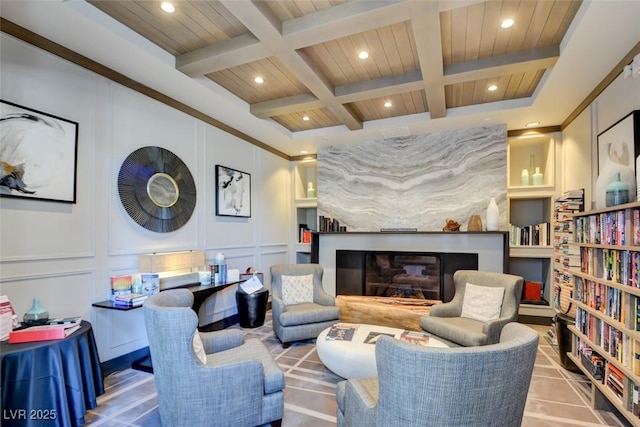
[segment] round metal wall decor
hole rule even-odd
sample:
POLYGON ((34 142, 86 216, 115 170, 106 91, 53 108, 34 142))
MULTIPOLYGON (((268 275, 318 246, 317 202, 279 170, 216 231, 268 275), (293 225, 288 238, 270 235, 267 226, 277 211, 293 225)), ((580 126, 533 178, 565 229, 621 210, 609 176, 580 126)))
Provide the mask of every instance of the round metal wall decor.
POLYGON ((164 233, 174 231, 186 224, 193 213, 196 202, 196 189, 194 180, 188 168, 180 158, 170 151, 160 147, 149 146, 138 149, 130 154, 123 162, 118 175, 118 192, 123 206, 132 219, 141 226, 151 231, 164 233))

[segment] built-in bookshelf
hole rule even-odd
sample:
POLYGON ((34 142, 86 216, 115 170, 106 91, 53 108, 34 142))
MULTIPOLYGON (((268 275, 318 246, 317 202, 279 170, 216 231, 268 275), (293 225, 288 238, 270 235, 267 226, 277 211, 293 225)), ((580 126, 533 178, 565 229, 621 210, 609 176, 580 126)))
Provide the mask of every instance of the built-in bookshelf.
POLYGON ((561 153, 559 141, 562 134, 557 133, 537 134, 509 138, 508 143, 507 172, 507 199, 509 231, 509 263, 508 272, 524 277, 525 287, 519 310, 520 315, 551 319, 555 313, 553 307, 554 289, 553 285, 554 259, 554 237, 553 222, 554 202, 557 197, 555 179, 559 172, 561 153), (539 300, 530 299, 532 289, 542 288, 539 300), (533 174, 540 174, 537 180, 533 180, 533 174))
POLYGON ((520 305, 519 314, 537 317, 553 317, 554 312, 551 303, 553 296, 552 282, 553 262, 553 248, 552 243, 553 235, 551 223, 553 208, 553 194, 544 190, 536 191, 520 192, 508 195, 508 215, 510 224, 509 237, 509 263, 508 272, 523 277, 525 281, 525 288, 520 305), (532 299, 527 296, 529 286, 537 286, 542 290, 539 299, 532 299), (523 230, 521 234, 515 230, 523 230))
POLYGON ((640 304, 640 203, 636 202, 592 211, 575 213, 573 219, 575 229, 573 246, 580 252, 580 266, 569 269, 574 277, 574 303, 576 307, 576 323, 568 328, 573 335, 573 346, 569 356, 592 382, 592 402, 600 409, 612 404, 632 425, 640 425, 640 320, 637 315, 640 304))
POLYGON ((311 252, 311 233, 318 230, 317 201, 317 161, 314 159, 294 162, 292 164, 294 220, 294 229, 292 234, 294 237, 294 263, 309 263, 311 252))

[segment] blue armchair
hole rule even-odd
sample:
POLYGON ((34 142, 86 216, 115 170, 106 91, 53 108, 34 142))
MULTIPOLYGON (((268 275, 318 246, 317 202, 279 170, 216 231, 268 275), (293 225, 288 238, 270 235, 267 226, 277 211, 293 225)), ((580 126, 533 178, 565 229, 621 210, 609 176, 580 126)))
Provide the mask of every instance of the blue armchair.
POLYGON ((187 289, 174 289, 161 292, 149 298, 145 303, 143 309, 154 373, 161 419, 165 427, 183 426, 187 427, 211 425, 246 427, 262 425, 280 425, 284 410, 284 374, 261 341, 254 339, 244 340, 242 332, 236 329, 205 333, 197 331, 198 317, 192 309, 193 294, 187 289))
POLYGON ((292 264, 290 265, 275 265, 271 267, 272 306, 273 326, 275 334, 280 340, 285 348, 294 341, 316 338, 321 331, 339 321, 340 315, 340 310, 335 304, 335 298, 324 291, 322 284, 323 269, 321 265, 315 264, 292 264), (312 277, 307 283, 296 283, 295 286, 306 286, 310 288, 306 299, 302 299, 293 304, 287 301, 286 279, 296 278, 301 276, 312 277))
POLYGON ((539 334, 527 326, 517 323, 511 323, 502 328, 500 343, 476 347, 458 347, 450 348, 424 347, 383 336, 377 342, 375 347, 378 377, 346 380, 338 384, 336 393, 338 427, 351 426, 364 427, 413 426, 464 427, 489 426, 517 427, 521 425, 539 341, 539 334))
MULTIPOLYGON (((484 271, 468 270, 457 270, 453 276, 455 291, 453 299, 446 303, 432 306, 429 315, 421 316, 420 325, 422 329, 432 334, 463 346, 475 346, 491 344, 498 342, 502 328, 507 324, 518 320, 518 314, 524 278, 515 275, 484 271), (504 288, 499 316, 490 320, 480 320, 463 316, 463 309, 468 284, 489 288, 504 288)), ((477 304, 483 304, 479 300, 477 304)))

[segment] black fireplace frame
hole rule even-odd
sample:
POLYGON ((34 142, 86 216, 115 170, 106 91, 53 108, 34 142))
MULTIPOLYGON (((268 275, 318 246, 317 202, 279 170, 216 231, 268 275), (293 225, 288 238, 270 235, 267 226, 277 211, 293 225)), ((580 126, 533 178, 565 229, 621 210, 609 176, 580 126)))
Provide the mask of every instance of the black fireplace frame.
POLYGON ((440 294, 442 301, 447 302, 451 300, 454 294, 453 275, 456 270, 478 270, 478 253, 450 252, 433 252, 386 250, 336 250, 336 295, 364 295, 366 283, 366 261, 367 255, 421 256, 433 256, 440 259, 440 294))

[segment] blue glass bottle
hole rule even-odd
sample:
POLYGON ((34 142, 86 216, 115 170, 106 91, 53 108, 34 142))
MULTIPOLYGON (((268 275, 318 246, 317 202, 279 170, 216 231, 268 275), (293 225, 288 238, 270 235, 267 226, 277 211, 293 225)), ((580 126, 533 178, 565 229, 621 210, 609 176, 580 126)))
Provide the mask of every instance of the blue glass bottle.
POLYGON ((614 206, 622 204, 629 203, 629 186, 624 182, 620 181, 620 172, 616 172, 614 175, 614 180, 607 186, 606 191, 606 207, 614 206))
POLYGON ((40 305, 40 299, 36 297, 33 300, 33 304, 32 308, 25 313, 23 319, 23 323, 28 326, 41 325, 46 323, 49 319, 49 315, 47 310, 43 309, 40 305))

